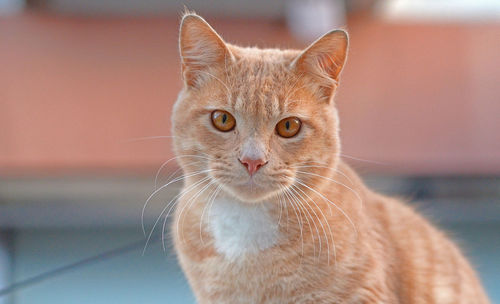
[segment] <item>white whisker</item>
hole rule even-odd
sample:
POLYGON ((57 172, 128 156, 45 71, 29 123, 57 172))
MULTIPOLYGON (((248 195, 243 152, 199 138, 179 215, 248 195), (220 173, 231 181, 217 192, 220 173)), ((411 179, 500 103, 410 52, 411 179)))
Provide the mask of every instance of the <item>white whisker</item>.
POLYGON ((277 194, 279 204, 280 206, 280 213, 279 215, 277 225, 279 229, 281 222, 281 221, 283 210, 283 204, 281 198, 281 194, 280 192, 278 196, 277 194))
POLYGON ((308 224, 311 235, 311 236, 313 243, 313 256, 316 256, 316 245, 313 230, 313 228, 309 220, 309 216, 314 225, 318 238, 319 245, 318 256, 319 257, 321 253, 322 245, 321 239, 319 236, 319 231, 317 226, 314 220, 309 212, 299 199, 296 194, 295 194, 291 191, 295 191, 292 186, 290 189, 290 193, 295 199, 295 201, 304 213, 304 215, 308 224))
POLYGON ((292 168, 300 169, 301 168, 323 168, 332 170, 338 173, 345 178, 352 184, 354 184, 354 183, 350 177, 346 174, 340 170, 334 167, 325 166, 317 165, 306 165, 302 166, 293 166, 292 168))
MULTIPOLYGON (((169 206, 170 205, 174 202, 176 202, 176 199, 179 199, 187 193, 194 189, 195 188, 203 182, 210 179, 210 177, 208 176, 204 178, 185 189, 175 196, 170 201, 163 209, 160 214, 157 218, 147 238, 145 246, 142 254, 144 255, 145 252, 150 239, 151 239, 153 233, 156 226, 163 215, 169 206)), ((166 217, 168 217, 169 213, 168 212, 166 217)), ((172 206, 176 205, 174 203, 172 206)))
POLYGON ((321 175, 309 172, 301 171, 296 171, 299 173, 308 175, 315 176, 328 180, 344 187, 351 191, 357 198, 359 201, 361 205, 362 208, 363 204, 363 201, 361 197, 358 193, 358 192, 353 189, 350 187, 342 183, 331 178, 326 177, 321 175))
MULTIPOLYGON (((155 190, 157 186, 158 188, 158 176, 159 178, 161 172, 166 165, 172 161, 180 158, 189 157, 199 158, 209 160, 211 160, 211 158, 206 157, 198 155, 178 155, 180 156, 173 157, 163 163, 158 170, 157 172, 156 170, 155 181, 155 190)), ((183 169, 182 168, 178 168, 174 173, 170 174, 169 178, 175 175, 175 173, 180 172, 178 171, 183 169)), ((188 166, 191 165, 197 162, 195 162, 187 164, 188 166)), ((203 161, 196 161, 201 163, 203 161)))
MULTIPOLYGON (((214 202, 216 198, 222 187, 221 185, 218 185, 216 189, 213 191, 209 197, 200 217, 200 223, 199 227, 200 233, 200 240, 203 246, 204 246, 204 241, 202 235, 202 230, 203 220, 204 214, 208 206, 209 212, 211 206, 214 202)), ((207 213, 208 220, 209 222, 210 217, 210 213, 207 213)))
POLYGON ((197 171, 197 172, 186 175, 181 176, 169 182, 157 189, 148 197, 143 206, 141 213, 141 221, 142 229, 145 236, 146 234, 144 224, 144 219, 145 209, 146 209, 149 202, 155 195, 163 189, 174 183, 185 179, 191 177, 201 174, 207 173, 213 171, 215 171, 211 169, 206 169, 208 170, 197 171))
MULTIPOLYGON (((165 233, 167 220, 170 213, 170 212, 176 204, 173 204, 165 217, 163 223, 161 232, 161 236, 163 249, 164 251, 166 250, 164 240, 165 240, 164 233, 165 233)), ((197 199, 199 193, 204 192, 205 189, 213 183, 213 181, 210 181, 210 178, 204 181, 204 182, 208 180, 209 182, 207 185, 203 186, 203 188, 197 192, 196 197, 197 199)), ((183 197, 180 197, 176 200, 178 201, 183 197)), ((193 197, 191 197, 190 200, 187 201, 190 202, 193 197)), ((181 214, 178 216, 181 216, 182 212, 182 210, 181 209, 181 214)))
POLYGON ((191 207, 196 201, 201 194, 212 185, 216 183, 216 181, 214 180, 210 180, 208 184, 206 185, 201 189, 192 197, 190 199, 182 208, 179 214, 179 216, 177 222, 177 231, 179 239, 183 242, 184 242, 184 232, 183 228, 181 231, 181 226, 185 225, 184 224, 184 220, 183 213, 185 210, 189 210, 191 207), (179 232, 181 232, 181 235, 179 235, 179 232))
MULTIPOLYGON (((321 209, 317 204, 308 194, 298 187, 292 185, 292 188, 294 188, 303 193, 315 206, 319 211, 323 218, 328 229, 332 240, 333 252, 335 264, 336 266, 336 251, 333 233, 327 218, 321 209)), ((328 263, 329 265, 330 258, 329 260, 330 254, 330 249, 328 237, 327 237, 325 229, 322 223, 319 219, 317 215, 318 221, 319 221, 324 233, 327 244, 328 263)), ((312 209, 315 214, 314 209, 312 209)))
MULTIPOLYGON (((319 245, 318 258, 320 257, 322 248, 322 241, 320 236, 318 227, 311 214, 308 209, 304 206, 304 210, 306 211, 308 215, 311 219, 314 225, 319 242, 319 245)), ((310 204, 305 200, 303 196, 302 196, 295 190, 296 186, 292 185, 291 185, 290 189, 294 192, 298 200, 300 196, 301 201, 307 205, 311 210, 316 217, 317 220, 320 221, 316 213, 313 208, 311 208, 310 204)), ((309 228, 312 229, 312 227, 309 228)))
POLYGON ((370 160, 360 158, 352 156, 351 156, 341 153, 340 156, 346 158, 353 159, 353 160, 365 162, 370 163, 381 165, 387 165, 387 163, 381 162, 370 160))
POLYGON ((357 236, 358 233, 356 228, 353 222, 350 218, 340 207, 325 196, 323 194, 307 185, 299 180, 300 179, 296 178, 296 182, 312 191, 321 197, 326 201, 333 205, 333 206, 343 214, 350 223, 352 226, 357 236))
POLYGON ((302 257, 304 254, 304 248, 303 229, 303 224, 301 215, 299 220, 299 212, 298 214, 294 203, 292 202, 290 194, 288 189, 284 189, 285 191, 283 192, 288 198, 294 212, 296 216, 299 226, 300 230, 300 234, 302 245, 302 257))

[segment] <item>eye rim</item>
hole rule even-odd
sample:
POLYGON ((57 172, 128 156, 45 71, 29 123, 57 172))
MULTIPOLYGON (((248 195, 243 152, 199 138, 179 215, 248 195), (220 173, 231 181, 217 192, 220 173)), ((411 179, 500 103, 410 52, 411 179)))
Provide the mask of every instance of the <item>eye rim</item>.
POLYGON ((232 114, 230 112, 223 110, 218 109, 211 112, 210 117, 212 125, 214 128, 221 132, 228 132, 233 131, 236 125, 236 120, 232 114), (217 114, 224 114, 228 115, 229 121, 232 122, 232 123, 229 128, 224 128, 218 125, 217 125, 216 121, 217 117, 214 116, 217 114))
POLYGON ((301 130, 302 126, 302 122, 301 119, 295 116, 291 116, 281 120, 277 123, 275 128, 276 132, 280 137, 288 139, 288 138, 292 138, 297 136, 301 130), (280 132, 280 126, 282 123, 286 123, 286 121, 290 120, 293 119, 297 121, 298 123, 298 127, 296 131, 293 134, 285 135, 281 133, 280 132))

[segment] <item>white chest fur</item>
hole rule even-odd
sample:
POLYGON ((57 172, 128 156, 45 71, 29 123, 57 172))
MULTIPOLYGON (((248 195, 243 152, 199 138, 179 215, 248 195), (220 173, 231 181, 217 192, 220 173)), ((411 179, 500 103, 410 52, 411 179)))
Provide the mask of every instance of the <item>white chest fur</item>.
POLYGON ((252 205, 226 199, 217 199, 213 204, 210 211, 208 225, 215 242, 216 250, 227 258, 233 260, 245 254, 253 254, 276 245, 278 241, 278 231, 277 220, 273 219, 269 212, 269 207, 265 203, 256 205, 252 205))

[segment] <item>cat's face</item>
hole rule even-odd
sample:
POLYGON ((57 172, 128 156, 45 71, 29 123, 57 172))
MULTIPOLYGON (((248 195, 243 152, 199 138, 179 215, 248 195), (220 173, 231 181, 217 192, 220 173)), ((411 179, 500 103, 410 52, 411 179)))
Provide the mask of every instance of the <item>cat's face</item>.
POLYGON ((242 201, 257 202, 270 197, 300 180, 296 171, 314 171, 315 166, 335 166, 339 151, 337 112, 331 101, 336 85, 336 81, 344 62, 347 45, 347 38, 344 32, 330 32, 303 52, 296 51, 264 50, 253 48, 241 48, 226 44, 203 19, 195 15, 186 15, 181 26, 180 46, 183 63, 184 88, 181 92, 174 108, 173 123, 174 142, 179 162, 187 175, 201 173, 193 176, 209 176, 209 180, 242 201))

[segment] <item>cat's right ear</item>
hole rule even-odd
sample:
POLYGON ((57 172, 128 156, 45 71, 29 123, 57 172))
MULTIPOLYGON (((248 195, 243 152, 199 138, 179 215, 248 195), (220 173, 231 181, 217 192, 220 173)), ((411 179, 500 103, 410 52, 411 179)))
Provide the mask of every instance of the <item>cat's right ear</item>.
POLYGON ((182 67, 182 72, 185 83, 188 87, 195 87, 201 84, 210 74, 209 70, 219 65, 223 65, 225 60, 231 60, 233 56, 222 39, 208 23, 201 17, 193 13, 189 13, 184 15, 181 22, 179 43, 182 67))

